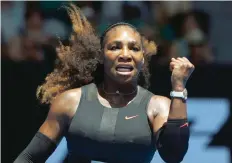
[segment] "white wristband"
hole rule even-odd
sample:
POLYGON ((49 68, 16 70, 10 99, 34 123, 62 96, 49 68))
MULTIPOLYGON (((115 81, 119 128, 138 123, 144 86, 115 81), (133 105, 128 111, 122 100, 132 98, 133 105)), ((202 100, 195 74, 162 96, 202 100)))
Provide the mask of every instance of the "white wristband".
POLYGON ((185 90, 181 92, 173 91, 170 92, 170 96, 173 98, 181 98, 185 100, 187 100, 187 98, 188 94, 186 89, 183 89, 185 90))

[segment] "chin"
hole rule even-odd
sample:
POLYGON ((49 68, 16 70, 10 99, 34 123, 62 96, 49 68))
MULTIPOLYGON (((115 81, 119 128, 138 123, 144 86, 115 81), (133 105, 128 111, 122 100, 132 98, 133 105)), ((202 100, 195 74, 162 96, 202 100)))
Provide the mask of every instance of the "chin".
POLYGON ((116 72, 114 79, 121 84, 133 83, 131 82, 133 82, 135 78, 135 74, 133 73, 129 74, 128 72, 128 74, 124 73, 120 73, 116 72))
POLYGON ((113 69, 114 70, 110 69, 112 70, 108 71, 108 74, 106 71, 107 76, 112 80, 120 84, 125 84, 132 83, 136 80, 137 76, 137 71, 134 70, 130 72, 122 72, 116 71, 113 69))
POLYGON ((119 78, 121 79, 117 78, 116 81, 121 84, 126 84, 134 82, 133 81, 132 79, 123 79, 119 78))

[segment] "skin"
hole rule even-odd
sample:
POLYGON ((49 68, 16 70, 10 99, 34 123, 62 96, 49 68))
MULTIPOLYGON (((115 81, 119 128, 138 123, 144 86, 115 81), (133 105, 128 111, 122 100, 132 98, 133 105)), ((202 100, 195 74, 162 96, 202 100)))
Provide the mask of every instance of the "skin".
MULTIPOLYGON (((107 80, 112 80, 120 85, 127 85, 132 83, 132 84, 136 85, 137 77, 138 74, 141 69, 143 64, 142 59, 143 61, 143 49, 141 43, 140 35, 134 31, 134 30, 129 27, 127 27, 121 26, 123 27, 118 27, 113 29, 108 33, 107 34, 105 40, 105 45, 103 50, 104 52, 104 63, 105 67, 104 71, 107 76, 107 80), (121 74, 116 71, 116 66, 119 64, 123 64, 132 65, 134 69, 130 75, 123 75, 121 74)), ((117 87, 116 89, 121 89, 117 87)))
MULTIPOLYGON (((140 35, 129 27, 119 26, 109 31, 106 36, 104 49, 105 69, 104 89, 108 92, 115 92, 118 90, 123 93, 131 93, 137 86, 137 81, 136 83, 137 76, 143 65, 143 52, 140 35), (125 63, 133 65, 134 69, 129 75, 122 75, 117 72, 115 68, 118 63, 125 63), (117 41, 117 47, 115 47, 115 41, 117 41)), ((47 119, 40 128, 39 131, 55 142, 58 143, 67 130, 72 119, 78 107, 81 95, 81 89, 77 88, 65 92, 60 95, 53 101, 47 119)), ((180 99, 174 98, 171 100, 166 97, 154 95, 151 99, 148 105, 147 112, 148 117, 153 127, 153 132, 156 133, 161 128, 168 118, 175 119, 180 119, 187 118, 186 103, 180 99)), ((178 91, 184 90, 186 83, 194 68, 194 66, 185 58, 178 58, 176 59, 172 58, 170 65, 170 69, 172 73, 171 81, 173 90, 178 91)), ((136 96, 136 92, 128 96, 115 94, 109 95, 104 93, 101 84, 98 89, 99 93, 98 97, 101 104, 108 107, 121 107, 126 105, 136 96), (114 102, 112 105, 112 98, 114 102)))

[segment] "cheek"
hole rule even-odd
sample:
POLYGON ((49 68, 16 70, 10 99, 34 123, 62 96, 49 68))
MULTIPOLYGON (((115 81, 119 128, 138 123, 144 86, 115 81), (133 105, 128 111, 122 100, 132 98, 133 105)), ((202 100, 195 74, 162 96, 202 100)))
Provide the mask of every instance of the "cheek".
POLYGON ((142 71, 141 70, 143 66, 143 62, 139 62, 137 68, 138 66, 138 71, 142 71))
POLYGON ((105 53, 104 58, 106 60, 113 60, 113 58, 114 58, 112 53, 105 53))
POLYGON ((106 65, 108 67, 112 67, 112 66, 114 63, 116 59, 116 57, 114 56, 117 56, 111 53, 106 53, 104 56, 104 65, 106 65))
POLYGON ((136 66, 139 71, 143 66, 144 62, 144 57, 142 56, 138 56, 140 57, 136 57, 135 60, 136 66))

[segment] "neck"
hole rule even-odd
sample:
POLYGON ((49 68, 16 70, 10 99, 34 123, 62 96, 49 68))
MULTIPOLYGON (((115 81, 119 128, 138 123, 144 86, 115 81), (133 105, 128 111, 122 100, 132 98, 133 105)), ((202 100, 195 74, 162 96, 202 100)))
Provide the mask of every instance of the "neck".
POLYGON ((116 82, 105 75, 103 85, 104 83, 104 90, 109 93, 114 93, 119 92, 121 94, 129 94, 135 92, 136 92, 137 87, 137 83, 136 81, 132 83, 122 83, 124 84, 116 82))

